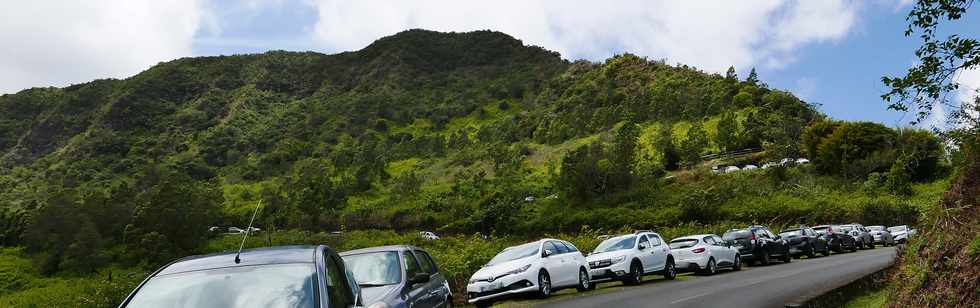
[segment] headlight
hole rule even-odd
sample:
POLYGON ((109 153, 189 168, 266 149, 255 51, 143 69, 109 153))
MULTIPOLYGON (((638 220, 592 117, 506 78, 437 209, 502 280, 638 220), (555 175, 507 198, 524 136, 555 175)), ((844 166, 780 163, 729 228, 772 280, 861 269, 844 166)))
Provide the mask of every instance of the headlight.
POLYGON ((624 261, 626 258, 626 256, 621 256, 619 257, 610 259, 611 264, 615 264, 624 261))
POLYGON ((528 270, 530 268, 531 264, 527 264, 527 265, 521 267, 505 273, 506 274, 500 276, 508 275, 512 275, 521 273, 528 270))

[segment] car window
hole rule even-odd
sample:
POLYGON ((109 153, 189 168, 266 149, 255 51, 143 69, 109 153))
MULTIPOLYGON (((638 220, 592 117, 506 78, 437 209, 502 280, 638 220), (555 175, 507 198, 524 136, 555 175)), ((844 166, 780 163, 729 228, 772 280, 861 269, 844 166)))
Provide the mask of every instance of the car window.
POLYGON ((557 250, 559 254, 563 254, 571 252, 569 248, 562 243, 560 242, 551 242, 557 249, 557 250))
POLYGON ((702 239, 706 244, 711 245, 715 245, 716 243, 714 239, 712 237, 708 236, 709 237, 705 237, 702 239))
POLYGON ((757 237, 764 238, 770 238, 770 236, 762 229, 756 229, 754 232, 757 237))
POLYGON ((593 251, 593 253, 598 253, 614 251, 626 249, 631 249, 635 246, 637 237, 633 235, 623 236, 607 239, 600 243, 593 251))
POLYGON ((641 244, 642 245, 648 248, 652 246, 649 239, 646 235, 644 235, 640 237, 639 242, 637 246, 638 248, 641 244))
POLYGON ((407 279, 411 279, 416 275, 423 272, 415 256, 411 252, 407 251, 403 251, 402 253, 404 260, 405 264, 405 268, 407 279))
POLYGON ((554 254, 559 254, 560 252, 554 243, 555 242, 549 241, 544 243, 544 250, 549 250, 554 254))
POLYGON ((568 242, 560 242, 563 244, 567 247, 570 252, 578 252, 577 246, 576 248, 573 244, 572 244, 568 242))
POLYGON ((330 307, 350 307, 355 305, 355 299, 353 291, 347 283, 348 275, 346 270, 342 270, 343 266, 341 261, 330 255, 325 256, 325 265, 326 269, 325 282, 327 286, 328 300, 330 307))
POLYGON ((540 244, 536 241, 531 243, 523 244, 518 246, 510 247, 500 252, 487 263, 487 265, 493 265, 514 260, 525 258, 537 255, 539 255, 539 248, 540 244))
POLYGON ((661 240, 658 235, 650 234, 649 237, 650 242, 652 247, 660 246, 661 244, 661 240))
POLYGON ((173 307, 197 307, 208 308, 229 307, 231 302, 237 307, 253 308, 266 307, 315 307, 315 285, 317 275, 312 263, 286 264, 243 266, 195 271, 152 277, 142 286, 129 302, 128 307, 166 308, 173 307), (289 297, 279 295, 289 293, 289 297))
POLYGON ((343 258, 349 270, 353 272, 356 281, 363 285, 368 286, 388 285, 400 283, 402 279, 400 259, 397 252, 391 251, 386 252, 378 252, 344 256, 343 258))
POLYGON ((746 239, 750 237, 751 233, 747 230, 741 229, 743 230, 734 230, 727 232, 723 235, 723 239, 729 240, 746 239))
POLYGON ((714 235, 711 237, 715 239, 715 240, 720 246, 725 244, 725 241, 720 237, 716 235, 714 235))
POLYGON ((685 239, 676 239, 671 241, 669 245, 670 249, 680 249, 692 247, 698 244, 698 240, 696 239, 689 238, 685 239))
POLYGON ((422 271, 429 274, 435 274, 437 271, 435 266, 433 262, 429 256, 424 252, 416 250, 415 254, 421 266, 422 271))

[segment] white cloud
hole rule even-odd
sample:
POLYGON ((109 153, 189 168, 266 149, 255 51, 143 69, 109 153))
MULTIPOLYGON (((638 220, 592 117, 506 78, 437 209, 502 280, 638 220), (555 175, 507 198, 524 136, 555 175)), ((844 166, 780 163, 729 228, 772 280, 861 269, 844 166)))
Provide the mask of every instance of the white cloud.
MULTIPOLYGON (((978 95, 980 88, 980 68, 973 68, 973 69, 960 72, 958 76, 957 82, 959 85, 956 95, 956 99, 957 103, 962 104, 973 105, 977 103, 978 95)), ((970 117, 976 119, 980 119, 980 115, 976 108, 964 108, 970 113, 970 117)))
POLYGON ((671 63, 678 62, 695 66, 711 72, 722 72, 731 64, 743 70, 758 64, 778 68, 794 61, 795 53, 807 43, 839 40, 845 36, 854 23, 858 4, 841 0, 784 2, 774 0, 710 2, 678 1, 645 1, 637 0, 610 2, 570 1, 487 1, 483 2, 440 0, 436 1, 310 0, 318 11, 319 19, 313 30, 314 38, 329 51, 358 50, 378 38, 411 28, 422 28, 441 31, 467 31, 489 29, 505 32, 532 44, 558 51, 566 58, 601 60, 616 53, 629 52, 656 59, 665 58, 671 63))
POLYGON ((213 24, 199 0, 177 1, 137 1, 123 0, 101 1, 58 1, 32 0, 32 1, 7 1, 0 10, 0 39, 4 45, 0 50, 0 93, 10 93, 34 86, 63 86, 99 78, 131 76, 159 62, 191 55, 192 40, 196 32, 213 24))

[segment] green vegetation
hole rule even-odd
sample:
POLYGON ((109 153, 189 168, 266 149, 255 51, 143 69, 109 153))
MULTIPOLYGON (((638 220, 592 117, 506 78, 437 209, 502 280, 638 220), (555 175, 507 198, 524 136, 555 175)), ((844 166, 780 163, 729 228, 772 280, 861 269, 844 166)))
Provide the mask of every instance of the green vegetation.
POLYGON ((888 303, 889 289, 883 288, 869 293, 856 298, 846 303, 844 307, 847 308, 881 308, 886 307, 887 301, 888 303))
POLYGON ((777 227, 801 222, 860 221, 866 224, 913 224, 947 187, 947 166, 938 158, 943 146, 929 132, 897 130, 874 124, 833 122, 790 93, 768 88, 754 71, 742 82, 732 73, 722 76, 624 54, 599 63, 563 61, 555 52, 529 46, 499 32, 441 33, 413 29, 377 41, 363 50, 333 55, 288 52, 181 59, 161 64, 126 80, 100 80, 63 88, 31 89, 0 97, 0 244, 6 247, 4 263, 30 264, 29 269, 0 280, 0 304, 60 306, 44 300, 65 300, 72 306, 112 306, 137 278, 108 278, 109 271, 142 274, 175 257, 234 248, 235 239, 207 234, 208 226, 245 226, 256 203, 264 205, 255 225, 268 232, 250 241, 250 246, 327 243, 340 250, 395 243, 413 243, 431 250, 458 289, 470 274, 503 247, 547 234, 566 239, 587 250, 595 246, 599 234, 654 227, 667 238, 692 233, 717 232, 755 222, 777 227), (804 155, 814 159, 815 165, 714 175, 706 170, 711 164, 763 162, 804 155), (753 154, 704 161, 706 155, 751 148, 763 151, 753 154), (412 232, 423 229, 449 234, 439 242, 421 242, 412 232), (55 299, 36 298, 42 285, 51 294, 66 294, 55 299), (493 236, 484 242, 477 234, 493 236))

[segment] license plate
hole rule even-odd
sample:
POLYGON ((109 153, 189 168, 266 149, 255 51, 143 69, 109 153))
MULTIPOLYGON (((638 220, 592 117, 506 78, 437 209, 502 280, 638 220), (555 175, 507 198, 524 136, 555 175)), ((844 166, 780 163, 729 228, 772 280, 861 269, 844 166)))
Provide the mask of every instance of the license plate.
POLYGON ((482 290, 479 292, 483 292, 490 291, 498 289, 502 287, 502 284, 500 283, 493 283, 487 285, 481 286, 480 290, 482 290))

